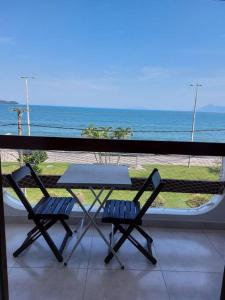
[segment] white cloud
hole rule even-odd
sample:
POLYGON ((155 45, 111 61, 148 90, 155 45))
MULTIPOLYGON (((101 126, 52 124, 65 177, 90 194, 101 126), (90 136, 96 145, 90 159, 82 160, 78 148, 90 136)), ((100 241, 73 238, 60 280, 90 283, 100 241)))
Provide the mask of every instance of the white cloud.
POLYGON ((104 79, 67 79, 55 78, 57 79, 52 79, 44 81, 40 84, 43 84, 54 89, 69 91, 78 92, 91 92, 89 91, 98 92, 109 92, 114 91, 118 88, 117 87, 109 81, 104 79))
POLYGON ((138 79, 138 80, 142 81, 156 79, 161 78, 159 79, 166 78, 167 78, 171 76, 173 72, 174 75, 174 70, 172 70, 162 67, 158 67, 144 66, 139 70, 138 79))

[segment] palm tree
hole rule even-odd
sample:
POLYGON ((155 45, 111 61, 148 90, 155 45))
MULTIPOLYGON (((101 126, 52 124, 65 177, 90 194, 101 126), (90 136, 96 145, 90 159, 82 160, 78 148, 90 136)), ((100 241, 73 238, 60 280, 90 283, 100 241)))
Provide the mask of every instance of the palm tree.
MULTIPOLYGON (((111 127, 96 127, 92 124, 91 123, 88 127, 82 130, 81 135, 82 136, 89 138, 102 139, 108 139, 109 137, 109 135, 112 129, 111 127)), ((101 152, 97 154, 98 153, 94 152, 95 158, 98 164, 99 163, 103 163, 102 154, 101 152)), ((107 163, 107 156, 105 153, 105 163, 107 163)))
POLYGON ((119 139, 124 139, 128 138, 133 135, 133 132, 131 128, 129 127, 126 128, 118 127, 113 131, 112 138, 119 139))
MULTIPOLYGON (((133 134, 133 132, 131 128, 129 127, 125 128, 119 127, 117 127, 113 132, 111 137, 115 139, 126 139, 132 136, 133 134)), ((117 161, 117 166, 119 163, 121 155, 119 155, 117 161)))
MULTIPOLYGON (((88 127, 83 129, 80 135, 88 138, 103 139, 111 139, 109 138, 116 139, 126 139, 133 135, 133 130, 129 127, 126 128, 118 127, 114 130, 111 129, 113 128, 108 126, 96 127, 92 124, 91 123, 88 127)), ((99 163, 103 163, 102 152, 98 153, 94 152, 95 158, 98 164, 99 163)), ((104 162, 105 164, 110 163, 110 154, 104 153, 105 157, 104 162), (107 162, 107 158, 108 156, 108 160, 107 162)), ((117 164, 119 164, 120 156, 119 154, 117 161, 117 164)))
MULTIPOLYGON (((112 131, 112 127, 99 127, 98 130, 99 138, 108 139, 110 138, 110 132, 112 131)), ((105 164, 110 163, 110 152, 109 155, 105 152, 104 154, 105 156, 105 160, 104 162, 105 164), (107 160, 108 157, 108 162, 107 160)), ((102 158, 102 153, 100 153, 100 157, 102 158)))
POLYGON ((93 124, 91 124, 86 128, 82 129, 81 136, 83 136, 89 138, 94 138, 95 132, 95 128, 93 124))
POLYGON ((90 138, 103 138, 108 139, 109 137, 109 133, 111 132, 112 128, 113 127, 96 127, 92 124, 90 124, 87 128, 83 129, 81 133, 81 136, 84 136, 90 138))

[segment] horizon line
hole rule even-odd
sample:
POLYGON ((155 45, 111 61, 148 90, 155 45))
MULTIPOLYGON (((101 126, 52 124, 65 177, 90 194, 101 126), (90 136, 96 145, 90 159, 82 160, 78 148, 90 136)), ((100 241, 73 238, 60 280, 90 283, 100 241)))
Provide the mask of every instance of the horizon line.
MULTIPOLYGON (((194 110, 186 109, 172 109, 166 108, 168 109, 152 108, 143 108, 133 107, 128 108, 122 107, 103 107, 85 106, 75 106, 69 105, 51 104, 30 104, 30 106, 38 106, 57 107, 69 107, 74 108, 93 109, 101 109, 120 110, 129 110, 154 111, 164 111, 183 112, 191 112, 194 110)), ((15 100, 12 100, 7 103, 0 103, 0 105, 13 105, 20 106, 18 105, 25 106, 27 105, 16 101, 14 101, 18 103, 14 104, 9 102, 13 101, 15 100)), ((199 111, 199 109, 201 109, 205 107, 213 105, 214 106, 224 107, 225 109, 225 106, 221 106, 212 104, 207 104, 197 109, 198 112, 205 112, 203 111, 199 111)), ((214 113, 218 113, 216 112, 211 112, 214 113)))

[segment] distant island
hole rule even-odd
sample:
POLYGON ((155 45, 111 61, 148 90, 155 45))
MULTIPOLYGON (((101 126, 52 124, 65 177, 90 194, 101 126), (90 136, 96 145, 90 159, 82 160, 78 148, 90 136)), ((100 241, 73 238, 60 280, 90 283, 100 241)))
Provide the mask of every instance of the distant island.
POLYGON ((10 101, 4 100, 0 100, 0 104, 10 104, 15 105, 20 104, 16 101, 10 101))
POLYGON ((200 112, 210 112, 221 113, 225 113, 225 106, 219 106, 211 104, 209 104, 207 105, 202 107, 197 110, 200 112))

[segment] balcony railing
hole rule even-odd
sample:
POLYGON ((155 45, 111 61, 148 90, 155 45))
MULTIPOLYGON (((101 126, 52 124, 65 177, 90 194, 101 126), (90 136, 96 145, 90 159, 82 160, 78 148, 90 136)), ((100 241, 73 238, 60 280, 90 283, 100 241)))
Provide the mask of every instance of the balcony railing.
MULTIPOLYGON (((129 141, 85 139, 50 138, 28 137, 32 141, 29 144, 29 151, 34 150, 52 150, 47 152, 48 156, 47 162, 42 165, 43 172, 41 174, 42 179, 47 188, 53 189, 53 193, 59 193, 59 188, 57 181, 68 165, 70 163, 85 163, 124 164, 129 167, 132 186, 127 189, 131 198, 133 194, 132 192, 140 188, 149 172, 157 166, 164 179, 164 183, 163 193, 160 200, 156 203, 156 207, 176 208, 191 208, 207 203, 213 194, 222 194, 224 189, 224 182, 222 177, 223 169, 223 161, 221 155, 221 144, 199 143, 175 142, 129 141), (176 201, 170 201, 173 196, 169 193, 176 193, 179 198, 179 205, 176 207, 176 201), (138 150, 134 154, 133 149, 138 150), (186 154, 191 152, 191 156, 186 154)), ((18 138, 4 136, 4 139, 11 142, 11 138, 15 141, 12 148, 8 143, 10 149, 1 150, 3 174, 8 173, 19 167, 18 161, 20 148, 17 142, 18 138)), ((24 188, 29 188, 28 193, 35 199, 35 193, 32 189, 36 187, 35 183, 31 178, 27 177, 21 184, 24 188)), ((75 186, 79 189, 84 202, 87 195, 87 191, 82 191, 83 187, 75 186)), ((3 187, 8 188, 8 183, 4 174, 3 177, 3 187)), ((21 137, 22 145, 25 150, 26 137, 21 137)), ((121 191, 121 187, 115 187, 116 191, 121 191)), ((60 189, 64 189, 62 185, 60 189)))

